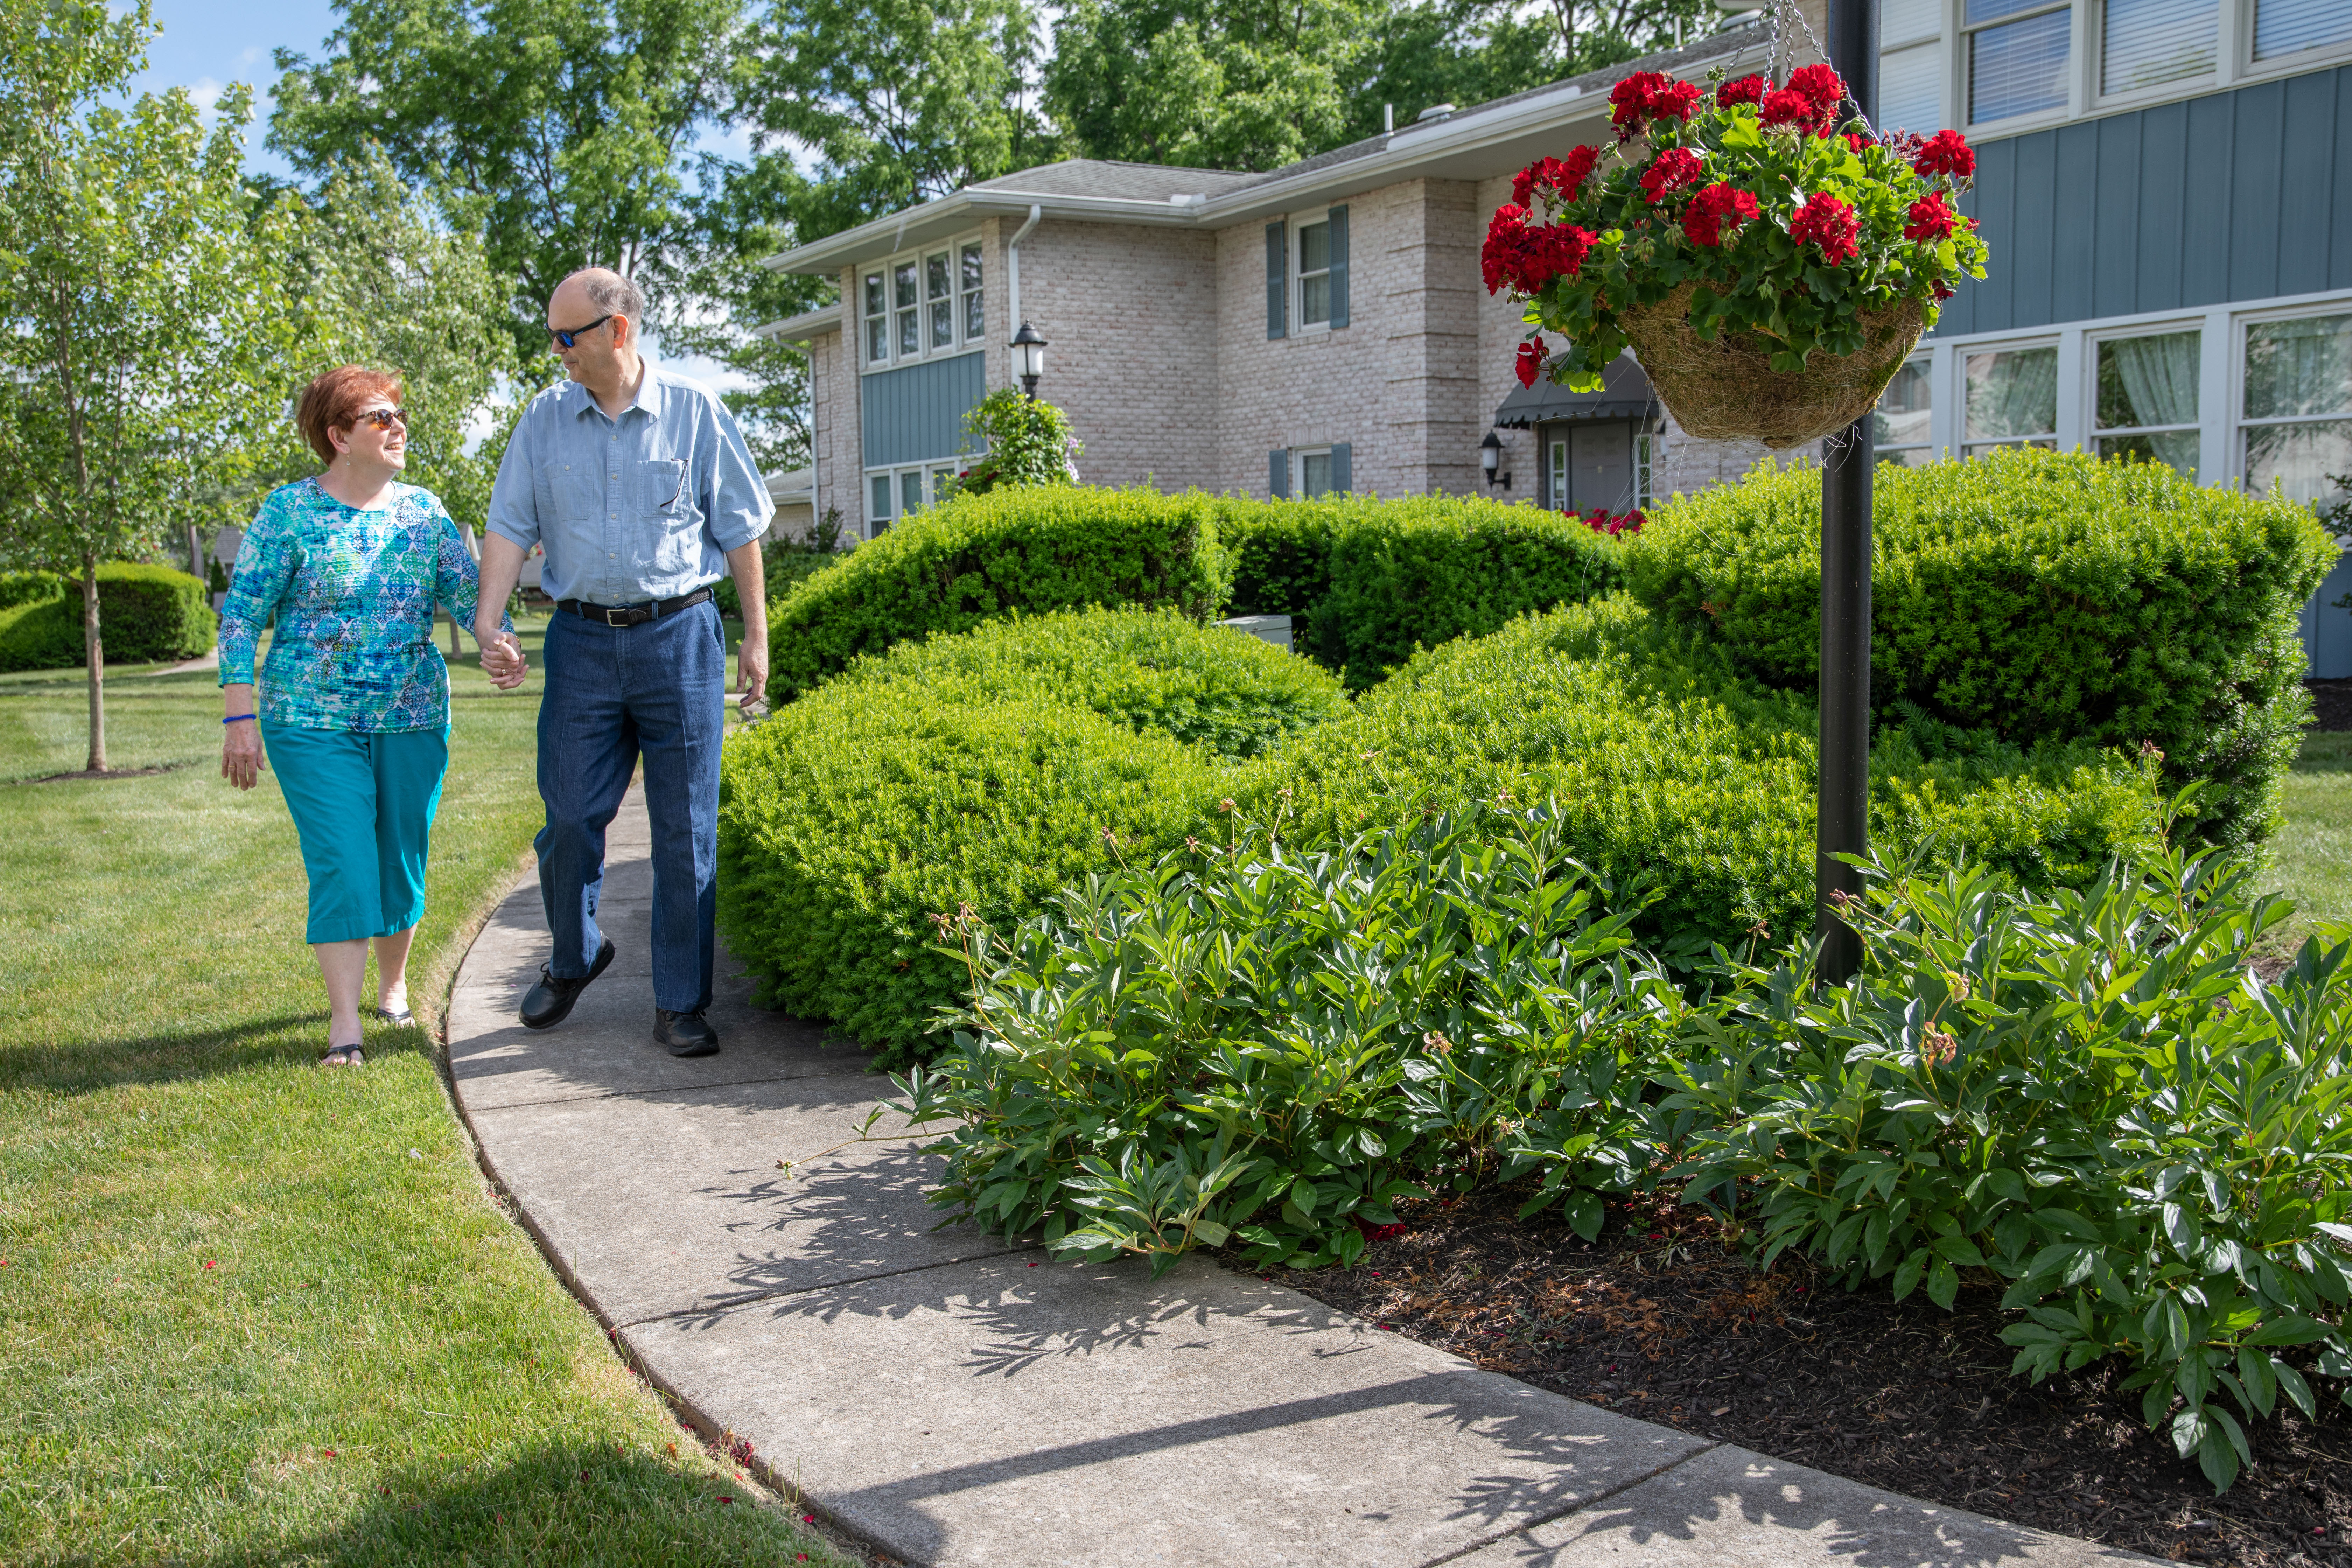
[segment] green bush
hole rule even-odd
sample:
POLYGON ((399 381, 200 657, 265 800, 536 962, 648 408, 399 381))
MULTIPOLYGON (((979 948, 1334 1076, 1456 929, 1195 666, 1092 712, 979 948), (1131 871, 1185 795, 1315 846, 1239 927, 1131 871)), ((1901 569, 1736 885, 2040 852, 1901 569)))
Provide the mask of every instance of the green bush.
POLYGON ((1369 688, 1422 647, 1494 632, 1519 616, 1604 595, 1620 586, 1619 542, 1553 510, 1474 499, 1336 497, 1307 501, 1223 501, 1221 531, 1236 561, 1231 615, 1287 613, 1294 615, 1294 646, 1341 674, 1352 689, 1369 688))
MULTIPOLYGON (((1612 881, 1654 873, 1660 896, 1642 924, 1647 939, 1706 941, 1762 926, 1775 941, 1811 929, 1815 866, 1816 710, 1811 697, 1767 689, 1742 677, 1727 653, 1698 631, 1665 623, 1622 595, 1523 620, 1489 637, 1462 640, 1423 655, 1359 701, 1349 719, 1303 738, 1258 784, 1286 789, 1297 833, 1342 837, 1430 808, 1451 810, 1477 800, 1557 803, 1569 851, 1612 881)), ((2138 766, 2084 744, 2016 746, 1925 721, 1882 728, 1872 755, 1872 843, 1895 860, 1916 855, 1938 865, 1970 855, 2033 887, 2085 883, 2121 848, 2150 843, 2156 828, 2154 797, 2138 766)), ((1246 808, 1270 813, 1278 800, 1244 795, 1246 808)))
MULTIPOLYGON (((2045 740, 2162 750, 2168 784, 2207 783, 2191 827, 2209 843, 2239 846, 2268 833, 2307 710, 2295 617, 2335 557, 2308 509, 2220 487, 2200 487, 2163 465, 2006 448, 1969 461, 1878 468, 1874 489, 1872 694, 1882 722, 1913 708, 1938 721, 2025 744, 2045 740)), ((1814 467, 1764 468, 1744 481, 1662 506, 1623 554, 1627 586, 1655 613, 1707 635, 1769 686, 1811 689, 1818 680, 1820 473, 1814 467)))
POLYGON ((0 609, 37 603, 63 596, 71 586, 64 577, 47 572, 33 571, 0 574, 0 609))
POLYGON ((936 950, 932 917, 968 906, 988 920, 1013 919, 1040 908, 1055 889, 1128 856, 1157 854, 1215 814, 1215 801, 1238 790, 1282 733, 1341 716, 1347 704, 1331 677, 1250 637, 1192 625, 1172 612, 1094 611, 1001 622, 964 637, 907 644, 857 665, 728 742, 722 767, 719 917, 733 952, 761 975, 767 997, 805 1016, 827 1017, 899 1059, 964 985, 962 968, 936 950))
MULTIPOLYGON (((166 567, 110 562, 99 567, 100 632, 105 660, 110 664, 175 661, 197 657, 214 647, 219 627, 202 579, 166 567)), ((69 584, 65 597, 36 603, 0 626, 0 671, 73 668, 84 665, 83 602, 79 585, 69 584)))
POLYGON ((878 653, 903 640, 966 630, 1019 611, 1035 615, 1094 605, 1174 608, 1197 620, 1208 617, 1226 600, 1231 569, 1218 541, 1214 507, 1206 496, 1037 485, 953 499, 906 520, 853 552, 847 560, 803 584, 771 609, 772 671, 767 689, 771 701, 783 705, 835 675, 860 655, 878 653))

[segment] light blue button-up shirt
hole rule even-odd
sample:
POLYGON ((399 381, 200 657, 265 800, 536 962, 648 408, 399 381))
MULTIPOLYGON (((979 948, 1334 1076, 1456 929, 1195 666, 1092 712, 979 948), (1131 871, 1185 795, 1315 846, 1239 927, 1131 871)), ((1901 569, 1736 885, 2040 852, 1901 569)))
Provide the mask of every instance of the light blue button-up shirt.
POLYGON ((608 417, 583 384, 568 381, 540 395, 527 406, 504 452, 488 506, 487 528, 528 552, 535 544, 544 548, 541 590, 552 597, 617 605, 681 596, 725 574, 725 554, 765 533, 773 506, 734 419, 712 391, 647 363, 637 395, 617 420, 608 417))

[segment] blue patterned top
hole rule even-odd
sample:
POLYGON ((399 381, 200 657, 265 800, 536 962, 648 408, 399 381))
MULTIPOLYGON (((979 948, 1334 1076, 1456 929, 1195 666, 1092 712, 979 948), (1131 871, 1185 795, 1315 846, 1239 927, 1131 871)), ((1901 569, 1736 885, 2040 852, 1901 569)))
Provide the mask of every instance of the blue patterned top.
POLYGON ((220 684, 252 683, 258 635, 274 618, 277 627, 259 683, 257 711, 270 722, 289 727, 377 732, 440 728, 448 722, 447 667, 433 641, 436 604, 470 626, 478 602, 478 572, 454 521, 431 491, 394 483, 387 507, 362 511, 334 500, 312 479, 278 488, 264 500, 243 541, 220 618, 220 684))

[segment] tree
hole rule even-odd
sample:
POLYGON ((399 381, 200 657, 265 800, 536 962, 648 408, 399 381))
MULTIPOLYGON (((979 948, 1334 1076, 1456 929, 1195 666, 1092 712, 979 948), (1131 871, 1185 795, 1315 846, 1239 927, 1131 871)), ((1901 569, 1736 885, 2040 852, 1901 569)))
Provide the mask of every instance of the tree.
POLYGON ((1039 37, 1031 0, 776 0, 747 39, 740 104, 765 143, 781 138, 804 145, 815 155, 817 181, 792 205, 796 235, 803 243, 908 205, 1059 155, 1034 101, 1039 37))
POLYGON ((109 102, 141 66, 153 29, 145 3, 115 18, 104 0, 0 0, 0 91, 12 109, 0 129, 0 548, 14 561, 76 575, 82 586, 89 711, 89 769, 106 770, 102 632, 96 572, 100 562, 151 552, 169 532, 173 500, 218 479, 236 443, 285 393, 273 373, 288 316, 278 287, 289 218, 281 204, 257 205, 241 172, 250 95, 232 89, 209 136, 185 91, 141 96, 127 110, 109 102))
POLYGON ((489 266, 514 285, 507 320, 520 351, 543 347, 543 304, 563 275, 599 264, 649 282, 666 275, 653 264, 667 247, 689 241, 693 220, 688 181, 695 140, 730 111, 733 65, 743 23, 742 0, 335 0, 343 20, 318 62, 282 49, 269 142, 313 179, 380 153, 459 228, 481 233, 489 266))

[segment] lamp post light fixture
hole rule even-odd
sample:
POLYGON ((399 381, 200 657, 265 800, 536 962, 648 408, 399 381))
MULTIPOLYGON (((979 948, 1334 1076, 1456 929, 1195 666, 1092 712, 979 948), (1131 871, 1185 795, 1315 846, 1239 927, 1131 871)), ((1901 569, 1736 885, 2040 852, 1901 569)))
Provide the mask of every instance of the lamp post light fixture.
POLYGON ((1034 401, 1037 384, 1042 375, 1046 342, 1027 321, 1024 320, 1011 343, 1015 371, 1023 384, 1024 395, 1034 401))
POLYGON ((1491 428, 1480 444, 1480 463, 1486 481, 1490 487, 1511 488, 1512 477, 1509 472, 1497 473, 1502 454, 1503 445, 1496 432, 1491 428))

